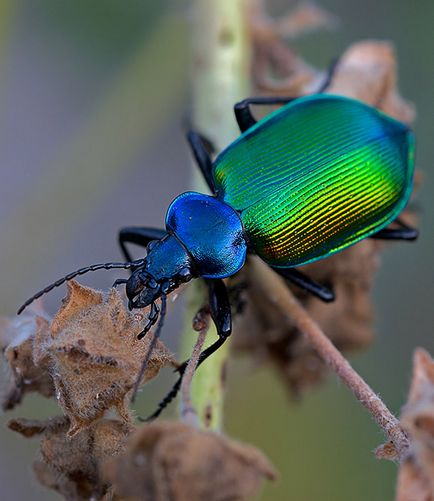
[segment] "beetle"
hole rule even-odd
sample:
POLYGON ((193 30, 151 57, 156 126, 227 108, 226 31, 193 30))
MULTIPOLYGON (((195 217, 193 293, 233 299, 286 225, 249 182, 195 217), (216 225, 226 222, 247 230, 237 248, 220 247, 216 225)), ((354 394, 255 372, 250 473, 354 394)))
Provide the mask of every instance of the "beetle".
MULTIPOLYGON (((119 234, 119 242, 126 262, 93 265, 73 272, 37 293, 20 308, 19 313, 36 298, 79 275, 100 269, 122 268, 133 270, 130 278, 117 280, 114 285, 125 284, 129 309, 151 307, 147 324, 140 334, 139 339, 158 321, 154 342, 159 335, 166 308, 166 296, 182 284, 199 277, 205 280, 209 293, 209 310, 217 329, 218 339, 201 353, 200 364, 223 344, 232 331, 231 308, 223 279, 234 275, 244 266, 248 253, 256 254, 276 272, 326 302, 334 300, 333 291, 300 272, 297 267, 332 255, 366 238, 415 240, 419 232, 397 219, 411 195, 414 164, 414 136, 406 125, 357 100, 330 94, 318 93, 298 98, 280 97, 260 97, 244 99, 233 107, 242 134, 215 158, 211 160, 209 143, 197 132, 189 131, 187 138, 196 161, 211 191, 211 195, 188 191, 174 199, 167 211, 165 230, 141 227, 123 228, 119 234), (284 105, 259 121, 255 120, 250 105, 277 105, 284 105), (146 257, 133 261, 127 248, 130 242, 147 248, 146 257), (387 228, 393 221, 399 228, 387 228)), ((172 390, 160 404, 154 418, 177 393, 186 364, 179 367, 180 377, 172 390)))

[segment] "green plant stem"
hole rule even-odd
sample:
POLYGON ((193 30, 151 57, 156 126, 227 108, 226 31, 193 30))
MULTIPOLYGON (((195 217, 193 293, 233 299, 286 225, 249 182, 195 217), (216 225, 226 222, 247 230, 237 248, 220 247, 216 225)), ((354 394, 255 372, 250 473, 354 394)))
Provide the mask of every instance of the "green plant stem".
MULTIPOLYGON (((193 72, 193 109, 192 120, 195 128, 212 141, 219 151, 237 136, 237 127, 233 114, 233 104, 248 94, 249 68, 250 68, 249 47, 246 25, 246 14, 247 4, 246 0, 194 0, 193 5, 194 18, 193 41, 193 72)), ((221 430, 223 415, 224 372, 229 350, 229 341, 202 365, 193 379, 191 393, 191 401, 197 413, 199 426, 206 429, 221 430)), ((196 313, 207 301, 206 290, 202 283, 198 281, 191 285, 188 294, 188 305, 185 316, 182 344, 182 352, 189 356, 198 333, 192 329, 192 320, 196 313)), ((193 171, 193 188, 202 191, 206 188, 196 166, 193 171)), ((212 325, 207 336, 207 346, 216 340, 217 333, 212 325)))

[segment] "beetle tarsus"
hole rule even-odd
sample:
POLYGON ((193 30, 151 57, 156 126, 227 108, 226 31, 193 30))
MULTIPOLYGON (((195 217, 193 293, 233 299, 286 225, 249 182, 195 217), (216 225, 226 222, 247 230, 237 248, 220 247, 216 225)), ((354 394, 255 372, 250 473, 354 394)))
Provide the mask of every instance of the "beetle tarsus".
POLYGON ((152 303, 150 312, 148 316, 148 321, 143 330, 138 334, 137 339, 141 340, 149 331, 152 327, 157 321, 159 317, 160 311, 158 307, 155 302, 153 303, 152 303))

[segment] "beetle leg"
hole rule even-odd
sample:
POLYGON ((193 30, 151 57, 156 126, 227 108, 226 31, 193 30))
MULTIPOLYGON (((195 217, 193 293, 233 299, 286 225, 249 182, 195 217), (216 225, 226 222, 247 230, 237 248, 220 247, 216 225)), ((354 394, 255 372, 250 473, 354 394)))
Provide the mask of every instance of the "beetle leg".
POLYGON ((393 222, 399 226, 399 228, 388 228, 381 230, 370 237, 375 239, 394 240, 400 240, 413 241, 417 239, 419 234, 418 230, 413 228, 409 226, 399 219, 397 219, 393 222))
POLYGON ((340 60, 340 57, 336 57, 331 63, 329 66, 324 80, 320 86, 314 93, 317 93, 315 94, 326 92, 326 91, 331 84, 337 68, 339 64, 340 60))
MULTIPOLYGON (((258 97, 251 97, 239 102, 235 104, 234 109, 235 116, 241 132, 244 132, 257 123, 257 121, 253 116, 250 109, 251 105, 281 105, 286 104, 300 97, 278 96, 260 96, 258 97)), ((340 59, 336 58, 329 67, 325 78, 321 86, 312 94, 316 94, 325 92, 331 83, 340 59)))
MULTIPOLYGON (((219 279, 215 279, 213 280, 205 280, 208 288, 209 298, 209 304, 211 316, 216 326, 218 336, 224 340, 225 340, 230 336, 232 329, 232 323, 231 310, 228 292, 223 280, 219 279)), ((214 349, 210 354, 216 350, 214 349)))
POLYGON ((150 241, 154 240, 158 240, 164 237, 166 234, 165 230, 160 229, 144 227, 124 227, 119 232, 118 239, 122 252, 125 257, 126 261, 132 261, 131 256, 125 244, 128 243, 132 243, 138 245, 142 247, 146 247, 150 241))
POLYGON ((334 293, 332 289, 328 287, 318 283, 308 276, 299 271, 294 268, 279 268, 271 267, 274 271, 290 281, 299 287, 307 291, 319 299, 325 302, 330 302, 334 301, 335 297, 334 293))
POLYGON ((187 134, 187 139, 197 164, 201 170, 202 174, 212 193, 215 194, 215 186, 212 171, 212 161, 209 153, 214 153, 214 147, 211 142, 194 130, 190 130, 187 134))
MULTIPOLYGON (((219 278, 214 280, 206 280, 209 293, 209 306, 211 316, 216 326, 219 338, 210 346, 203 351, 199 357, 197 367, 201 364, 210 356, 223 345, 226 340, 230 335, 232 330, 232 323, 230 303, 227 290, 224 282, 219 278)), ((181 386, 182 378, 188 363, 188 359, 178 367, 177 371, 180 376, 170 391, 159 404, 157 410, 145 420, 147 421, 153 420, 161 414, 161 413, 176 396, 181 386)))
POLYGON ((153 325, 157 322, 158 318, 159 318, 160 310, 156 304, 156 302, 152 303, 150 311, 148 315, 147 322, 145 326, 141 332, 137 335, 137 339, 141 340, 149 331, 153 325))
POLYGON ((116 279, 112 286, 113 288, 117 288, 120 285, 126 284, 129 281, 126 279, 116 279))
POLYGON ((241 132, 244 132, 257 123, 257 120, 253 116, 250 109, 250 105, 267 105, 286 104, 298 98, 296 97, 290 97, 261 96, 257 97, 253 97, 247 98, 235 104, 234 109, 235 116, 241 132))

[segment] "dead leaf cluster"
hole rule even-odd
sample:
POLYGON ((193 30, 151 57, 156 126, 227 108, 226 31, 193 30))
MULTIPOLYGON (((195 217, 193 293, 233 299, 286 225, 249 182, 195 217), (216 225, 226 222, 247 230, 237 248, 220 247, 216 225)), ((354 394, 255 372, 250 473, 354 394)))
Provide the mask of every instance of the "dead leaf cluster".
MULTIPOLYGON (((9 393, 3 406, 11 407, 23 391, 36 391, 46 396, 55 394, 63 411, 70 421, 69 436, 73 435, 103 416, 107 410, 114 408, 125 422, 131 421, 128 405, 130 394, 144 357, 153 338, 152 331, 142 340, 137 340, 137 334, 142 330, 146 312, 138 314, 127 311, 118 290, 113 289, 106 295, 71 280, 68 284, 68 293, 55 317, 50 321, 46 315, 33 313, 6 324, 6 331, 16 331, 14 340, 5 348, 5 354, 14 374, 15 386, 9 393)), ((142 383, 155 377, 161 368, 168 365, 176 368, 176 361, 166 347, 158 341, 149 361, 142 383)), ((4 337, 11 335, 6 332, 4 337)))
POLYGON ((119 495, 128 499, 144 501, 165 501, 174 500, 179 501, 202 500, 217 501, 242 500, 256 494, 264 479, 275 479, 276 472, 266 457, 255 448, 230 440, 216 433, 202 431, 182 423, 159 422, 150 424, 139 429, 131 437, 124 453, 116 457, 107 467, 107 475, 119 495))
POLYGON ((398 478, 397 493, 397 501, 432 501, 434 497, 434 361, 424 349, 417 349, 414 355, 413 366, 413 375, 407 403, 402 411, 401 420, 402 425, 410 437, 410 448, 407 456, 401 464, 398 478))
POLYGON ((54 385, 48 369, 48 361, 45 356, 40 355, 39 365, 34 363, 34 338, 41 336, 48 323, 48 317, 39 307, 35 310, 27 312, 23 316, 10 319, 4 318, 0 320, 0 346, 10 371, 10 377, 9 386, 2 396, 1 401, 3 410, 10 410, 20 403, 25 394, 31 392, 37 392, 46 397, 54 396, 54 385))
POLYGON ((61 416, 44 421, 38 421, 23 419, 10 420, 9 428, 21 434, 27 438, 37 436, 41 437, 41 443, 39 457, 33 462, 33 469, 40 483, 45 486, 60 493, 65 499, 77 501, 85 499, 101 499, 111 492, 111 486, 102 475, 105 464, 124 449, 125 441, 134 428, 129 424, 115 420, 103 419, 97 421, 80 433, 71 438, 67 433, 70 426, 68 418, 61 416))
MULTIPOLYGON (((27 438, 41 437, 40 454, 33 464, 34 471, 41 484, 60 493, 64 498, 73 501, 88 499, 145 499, 162 501, 200 499, 223 501, 246 498, 258 490, 264 478, 275 478, 274 470, 266 458, 257 450, 213 433, 204 432, 182 423, 157 423, 135 428, 128 406, 130 392, 152 337, 151 332, 141 342, 136 339, 143 326, 143 315, 127 311, 118 292, 112 289, 107 295, 71 281, 68 285, 68 294, 52 321, 41 311, 4 324, 5 353, 17 381, 28 380, 26 388, 50 396, 55 395, 65 415, 44 421, 24 419, 12 419, 8 427, 27 438), (114 407, 122 419, 106 419, 105 412, 114 407)), ((156 377, 161 367, 167 365, 176 366, 175 360, 163 344, 158 341, 143 381, 156 377)))
MULTIPOLYGON (((151 332, 142 340, 138 340, 137 336, 143 328, 144 313, 137 314, 127 311, 118 290, 112 289, 107 297, 102 293, 80 285, 76 282, 70 282, 68 286, 68 294, 62 306, 51 323, 49 334, 42 342, 51 360, 51 371, 60 405, 71 422, 70 436, 102 416, 107 409, 115 408, 124 421, 130 421, 128 405, 131 390, 153 337, 151 332)), ((176 367, 176 362, 162 342, 158 341, 152 353, 142 382, 154 378, 162 367, 169 365, 176 367)))
MULTIPOLYGON (((374 339, 373 322, 374 314, 371 296, 374 279, 381 259, 381 255, 387 244, 373 239, 367 239, 327 259, 299 268, 320 283, 331 286, 335 290, 336 300, 330 304, 324 304, 288 282, 289 287, 314 319, 328 335, 338 349, 348 352, 365 348, 374 339)), ((292 394, 296 396, 325 378, 327 370, 324 362, 282 311, 276 311, 272 301, 259 293, 255 275, 247 264, 242 278, 248 285, 246 314, 239 320, 234 346, 236 350, 252 352, 259 362, 270 361, 276 366, 292 394)), ((388 42, 369 40, 353 44, 342 54, 332 72, 327 92, 359 99, 406 123, 411 123, 415 114, 413 106, 401 97, 397 88, 397 64, 392 44, 388 42)), ((285 44, 279 26, 265 14, 262 2, 256 2, 252 14, 252 34, 254 38, 254 56, 253 79, 257 93, 265 95, 297 96, 311 93, 318 89, 327 78, 327 73, 316 69, 304 61, 285 44)), ((321 9, 302 4, 294 13, 295 19, 306 19, 308 28, 333 26, 333 18, 321 9)), ((400 217, 408 224, 415 224, 416 217, 410 207, 400 217)), ((285 22, 289 27, 292 21, 290 13, 285 22)))

